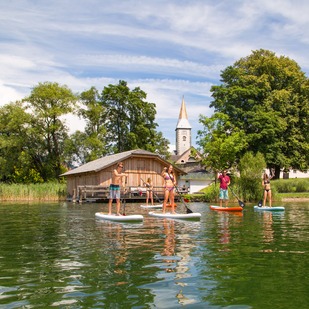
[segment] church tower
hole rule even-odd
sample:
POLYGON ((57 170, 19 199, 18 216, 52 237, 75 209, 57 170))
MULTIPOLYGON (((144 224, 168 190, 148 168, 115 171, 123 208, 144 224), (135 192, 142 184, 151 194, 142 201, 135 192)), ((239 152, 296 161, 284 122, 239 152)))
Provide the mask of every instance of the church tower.
POLYGON ((176 128, 176 149, 177 155, 181 155, 182 154, 187 150, 191 148, 191 126, 189 123, 188 119, 185 105, 184 98, 183 98, 180 112, 178 122, 176 128))

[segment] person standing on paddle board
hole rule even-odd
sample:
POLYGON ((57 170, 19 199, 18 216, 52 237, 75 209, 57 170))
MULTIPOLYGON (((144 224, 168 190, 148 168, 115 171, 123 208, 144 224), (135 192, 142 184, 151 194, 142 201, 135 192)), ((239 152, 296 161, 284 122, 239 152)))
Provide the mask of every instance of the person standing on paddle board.
POLYGON ((264 186, 264 194, 263 207, 265 207, 267 197, 268 195, 269 203, 269 207, 272 207, 271 192, 270 180, 274 177, 274 174, 272 169, 271 171, 271 175, 269 178, 268 175, 265 173, 264 172, 262 183, 263 188, 264 186))
POLYGON ((218 168, 216 171, 216 178, 219 179, 220 183, 220 192, 219 197, 220 203, 220 207, 222 207, 222 202, 224 199, 225 203, 225 207, 227 207, 228 201, 228 187, 230 184, 230 179, 228 175, 227 177, 227 172, 225 169, 221 175, 218 174, 218 168))
POLYGON ((153 207, 153 188, 150 176, 147 180, 146 184, 145 182, 146 190, 146 204, 148 207, 148 201, 150 196, 151 204, 153 207))
POLYGON ((168 168, 166 167, 165 166, 161 174, 164 180, 164 197, 163 210, 163 214, 165 213, 167 201, 170 200, 171 207, 172 209, 172 213, 175 214, 175 206, 174 201, 175 193, 174 189, 176 184, 175 182, 175 178, 172 165, 171 164, 168 168))
POLYGON ((116 169, 114 169, 112 175, 112 179, 109 190, 109 211, 108 215, 111 215, 112 203, 114 198, 116 201, 117 207, 116 212, 119 217, 120 215, 120 183, 124 189, 125 191, 125 179, 128 175, 124 173, 121 172, 123 168, 123 162, 118 162, 117 165, 116 169))

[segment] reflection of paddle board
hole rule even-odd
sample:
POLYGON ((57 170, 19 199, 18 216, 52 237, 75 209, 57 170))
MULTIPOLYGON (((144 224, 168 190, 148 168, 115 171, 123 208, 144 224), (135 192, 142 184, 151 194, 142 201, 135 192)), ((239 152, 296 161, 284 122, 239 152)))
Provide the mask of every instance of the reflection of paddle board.
POLYGON ((97 212, 96 214, 95 212, 95 217, 107 220, 116 221, 120 222, 121 221, 125 222, 126 221, 141 221, 143 220, 143 216, 141 215, 132 215, 118 216, 114 214, 110 215, 106 214, 108 213, 97 212))
POLYGON ((162 212, 149 212, 149 215, 152 216, 161 218, 178 219, 200 219, 201 215, 201 213, 189 213, 183 214, 175 213, 177 214, 167 213, 163 214, 162 212))
POLYGON ((228 208, 217 206, 212 206, 211 204, 210 209, 211 209, 219 211, 236 211, 238 212, 243 210, 243 208, 241 207, 226 207, 228 208))
MULTIPOLYGON (((147 205, 149 206, 145 205, 141 205, 142 208, 148 208, 146 209, 157 208, 162 208, 163 206, 163 204, 159 204, 161 205, 147 205)), ((166 205, 166 207, 171 207, 170 203, 169 205, 166 205)), ((175 209, 177 206, 177 204, 174 204, 175 209)))
POLYGON ((283 211, 286 209, 282 206, 272 207, 267 206, 263 207, 255 206, 254 207, 255 210, 268 211, 283 211))

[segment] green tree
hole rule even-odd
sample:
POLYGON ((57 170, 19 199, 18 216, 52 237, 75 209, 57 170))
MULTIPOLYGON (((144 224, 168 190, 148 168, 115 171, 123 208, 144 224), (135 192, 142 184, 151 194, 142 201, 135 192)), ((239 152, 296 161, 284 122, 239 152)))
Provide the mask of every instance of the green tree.
POLYGON ((26 170, 33 167, 33 160, 24 154, 29 152, 32 143, 29 139, 30 132, 29 128, 31 121, 31 115, 26 112, 26 109, 20 101, 8 104, 0 108, 0 179, 3 181, 13 181, 12 176, 15 172, 15 168, 20 168, 22 167, 26 170))
POLYGON ((64 145, 64 143, 68 136, 68 129, 61 117, 69 113, 74 112, 76 104, 77 98, 67 86, 61 86, 57 83, 47 82, 40 83, 32 89, 30 96, 29 96, 23 100, 28 103, 34 116, 35 120, 33 124, 33 130, 36 136, 42 136, 37 146, 41 163, 41 175, 44 179, 44 180, 57 179, 61 172, 61 168, 64 145))
POLYGON ((146 93, 138 87, 130 90, 125 81, 119 81, 119 85, 110 85, 102 90, 101 101, 105 110, 101 118, 105 121, 105 125, 107 129, 107 137, 108 147, 112 153, 116 153, 138 148, 147 150, 153 152, 157 152, 165 154, 166 150, 164 147, 168 144, 168 141, 163 138, 161 134, 156 131, 157 124, 155 122, 155 117, 156 113, 155 104, 146 102, 146 93))
POLYGON ((68 165, 79 164, 83 164, 101 157, 107 154, 108 152, 106 145, 106 139, 107 131, 105 125, 105 120, 102 116, 104 113, 105 109, 99 99, 99 92, 95 87, 91 87, 89 90, 85 91, 80 94, 80 100, 84 107, 78 110, 78 115, 83 118, 86 122, 85 132, 78 131, 71 135, 71 136, 66 142, 65 152, 66 154, 66 161, 68 165))
POLYGON ((211 117, 200 116, 199 122, 203 125, 203 129, 198 131, 198 135, 199 139, 197 143, 202 149, 202 153, 204 153, 203 164, 212 168, 222 170, 232 167, 235 163, 238 153, 247 146, 245 134, 236 128, 232 130, 231 124, 228 119, 227 115, 220 113, 216 113, 211 117))
POLYGON ((284 56, 277 57, 273 52, 261 49, 253 52, 248 57, 242 58, 233 65, 226 68, 221 74, 222 85, 211 87, 212 96, 214 100, 210 106, 215 108, 215 113, 221 113, 228 116, 227 120, 231 123, 231 133, 235 130, 244 132, 248 143, 248 149, 254 153, 260 152, 264 155, 268 168, 274 167, 277 179, 281 168, 295 168, 303 171, 309 168, 309 106, 308 102, 309 96, 309 81, 296 62, 284 56))

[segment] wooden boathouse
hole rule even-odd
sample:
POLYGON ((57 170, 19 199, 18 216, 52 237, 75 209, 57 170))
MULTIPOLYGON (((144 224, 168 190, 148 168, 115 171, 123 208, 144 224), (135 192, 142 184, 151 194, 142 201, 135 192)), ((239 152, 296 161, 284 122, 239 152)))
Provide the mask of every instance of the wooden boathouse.
MULTIPOLYGON (((157 154, 147 151, 138 149, 128 151, 107 156, 87 163, 77 168, 71 170, 59 176, 67 178, 67 199, 74 202, 108 200, 109 186, 111 183, 112 173, 118 162, 123 162, 124 168, 124 172, 128 174, 126 186, 127 191, 124 198, 131 200, 141 200, 146 198, 146 189, 144 183, 149 177, 152 182, 154 190, 154 194, 162 200, 164 191, 163 184, 163 180, 161 173, 164 167, 168 167, 171 163, 163 159, 157 154)), ((180 175, 186 175, 186 173, 174 165, 174 172, 177 180, 180 175)), ((123 197, 124 192, 121 193, 123 197)))

